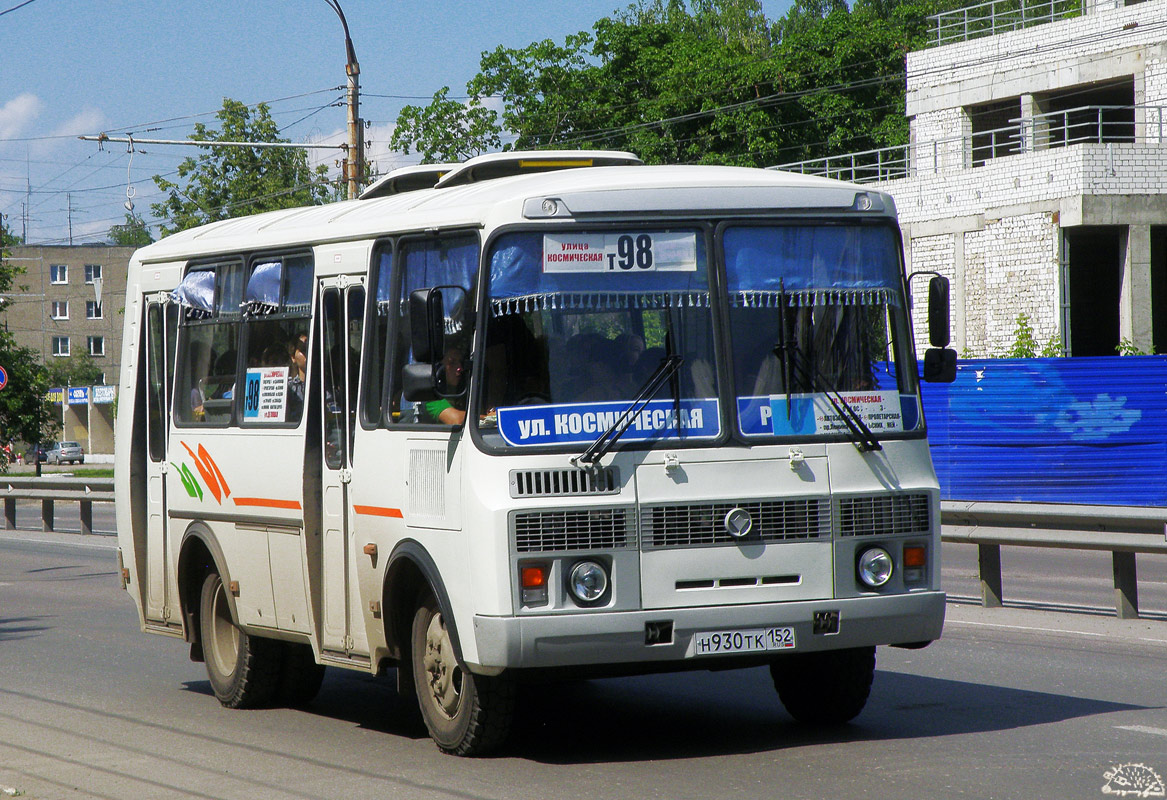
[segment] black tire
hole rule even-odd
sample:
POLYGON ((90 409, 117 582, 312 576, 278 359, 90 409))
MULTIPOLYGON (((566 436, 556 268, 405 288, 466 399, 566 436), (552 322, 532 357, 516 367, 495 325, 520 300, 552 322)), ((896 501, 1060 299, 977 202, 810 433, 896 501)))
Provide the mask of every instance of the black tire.
POLYGON ((471 673, 457 657, 436 599, 428 593, 421 597, 413 620, 411 640, 411 666, 421 715, 433 741, 443 752, 463 756, 483 755, 500 746, 506 739, 514 713, 515 694, 513 681, 507 674, 491 677, 471 673))
POLYGON ((798 721, 814 725, 838 725, 850 721, 862 711, 868 698, 875 671, 875 646, 850 649, 808 653, 785 656, 771 663, 770 671, 781 702, 788 712, 798 721))
POLYGON ((266 706, 272 701, 279 685, 284 652, 281 642, 249 635, 240 630, 232 619, 225 588, 217 572, 211 571, 205 576, 200 595, 200 640, 210 683, 215 695, 224 706, 231 708, 254 708, 266 706))
POLYGON ((308 705, 317 695, 324 679, 326 668, 316 662, 311 646, 305 644, 285 643, 279 684, 276 694, 276 702, 289 707, 298 708, 308 705))

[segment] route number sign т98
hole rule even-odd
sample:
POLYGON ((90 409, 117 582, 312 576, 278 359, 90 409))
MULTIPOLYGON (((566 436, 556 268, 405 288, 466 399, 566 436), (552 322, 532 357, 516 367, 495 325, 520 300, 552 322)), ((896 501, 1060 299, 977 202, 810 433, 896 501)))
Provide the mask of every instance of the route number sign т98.
POLYGON ((571 272, 630 274, 658 271, 693 272, 697 270, 696 233, 688 232, 634 232, 548 234, 544 236, 543 267, 544 273, 571 272))

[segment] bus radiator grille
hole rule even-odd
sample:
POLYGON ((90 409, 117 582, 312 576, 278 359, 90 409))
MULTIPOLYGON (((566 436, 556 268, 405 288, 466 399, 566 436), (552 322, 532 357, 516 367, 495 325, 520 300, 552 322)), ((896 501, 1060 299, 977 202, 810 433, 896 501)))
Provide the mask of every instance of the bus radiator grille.
POLYGON ((510 494, 512 498, 540 496, 569 496, 618 494, 621 489, 618 469, 613 467, 598 469, 556 469, 534 470, 512 470, 509 475, 510 494))
POLYGON ((925 494, 906 494, 851 497, 838 497, 836 501, 838 505, 837 514, 840 536, 871 536, 928 534, 931 530, 931 521, 929 497, 925 494))
POLYGON ((627 549, 636 547, 635 532, 632 524, 633 514, 626 508, 604 508, 602 509, 516 512, 512 519, 515 551, 521 553, 627 549))
POLYGON ((641 511, 641 536, 645 549, 734 545, 746 543, 816 540, 821 537, 829 537, 831 529, 830 503, 827 499, 802 499, 708 503, 644 507, 641 511), (748 511, 753 522, 750 532, 740 539, 732 537, 725 528, 725 516, 735 507, 748 511))

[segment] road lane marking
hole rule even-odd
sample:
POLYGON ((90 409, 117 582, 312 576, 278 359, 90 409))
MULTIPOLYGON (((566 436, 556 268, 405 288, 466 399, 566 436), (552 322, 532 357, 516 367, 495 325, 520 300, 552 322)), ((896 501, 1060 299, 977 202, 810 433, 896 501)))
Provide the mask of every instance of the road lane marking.
MULTIPOLYGON (((0 538, 0 542, 9 541, 17 543, 23 542, 53 545, 69 546, 107 550, 114 550, 118 549, 117 544, 109 544, 93 541, 91 537, 99 536, 99 534, 90 534, 84 539, 73 541, 64 538, 55 540, 50 540, 20 537, 12 537, 9 539, 0 538)), ((104 538, 114 538, 112 536, 104 538)))
POLYGON ((1118 729, 1167 737, 1167 729, 1157 728, 1155 727, 1136 725, 1130 726, 1114 726, 1118 729))
POLYGON ((1057 633, 1108 638, 1109 634, 1062 629, 1014 625, 956 620, 948 619, 945 624, 966 625, 1008 629, 1030 631, 1036 631, 1050 633, 1057 633))

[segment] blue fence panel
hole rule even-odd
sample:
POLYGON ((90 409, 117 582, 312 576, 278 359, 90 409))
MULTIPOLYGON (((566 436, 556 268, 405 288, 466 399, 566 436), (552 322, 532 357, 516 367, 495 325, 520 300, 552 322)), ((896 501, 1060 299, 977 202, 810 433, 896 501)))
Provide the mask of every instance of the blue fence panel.
POLYGON ((1147 506, 1167 506, 1167 356, 1127 357, 961 360, 954 384, 923 384, 923 402, 933 458, 944 500, 1041 502, 1147 506))

